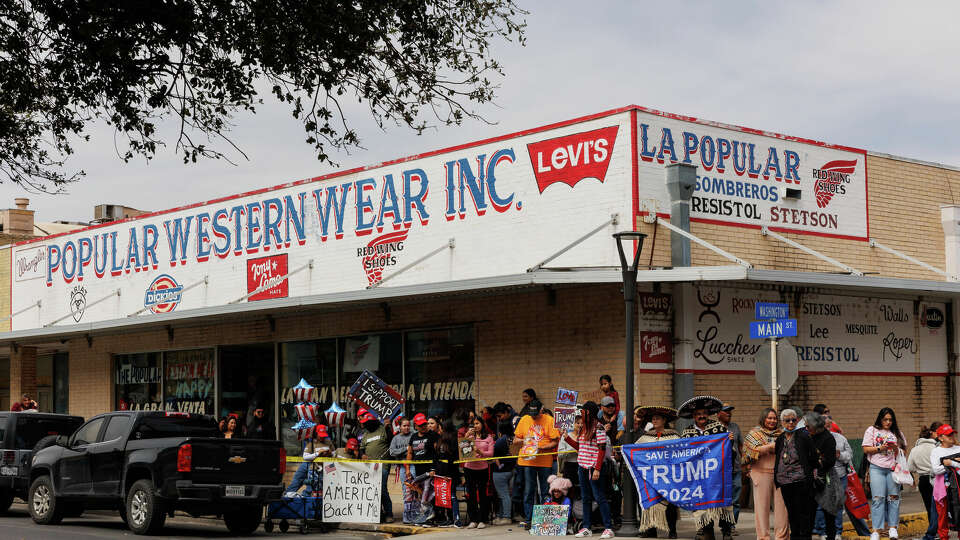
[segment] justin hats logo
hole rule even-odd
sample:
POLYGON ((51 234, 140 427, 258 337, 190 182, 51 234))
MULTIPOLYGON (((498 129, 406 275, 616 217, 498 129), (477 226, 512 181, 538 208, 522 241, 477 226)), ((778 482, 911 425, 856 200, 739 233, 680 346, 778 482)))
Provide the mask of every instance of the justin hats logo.
POLYGON ((180 302, 182 298, 183 288, 174 278, 166 274, 163 274, 154 279, 147 289, 145 294, 144 307, 156 314, 172 312, 180 302))
POLYGON ((851 183, 851 175, 855 172, 857 160, 836 160, 826 163, 822 167, 813 169, 813 176, 815 180, 814 187, 815 196, 819 209, 827 206, 835 195, 844 195, 846 191, 846 185, 851 183))
POLYGON ((604 182, 618 131, 618 125, 528 144, 527 146, 540 194, 550 185, 558 182, 567 184, 572 188, 583 179, 592 178, 604 182))

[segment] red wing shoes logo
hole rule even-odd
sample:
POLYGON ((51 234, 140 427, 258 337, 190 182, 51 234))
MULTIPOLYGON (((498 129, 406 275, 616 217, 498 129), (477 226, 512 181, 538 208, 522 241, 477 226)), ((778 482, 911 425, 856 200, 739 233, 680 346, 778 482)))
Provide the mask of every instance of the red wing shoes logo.
POLYGON ((619 126, 613 126, 556 138, 527 145, 529 154, 540 193, 553 183, 561 182, 567 184, 572 188, 580 181, 589 178, 594 178, 603 182, 608 169, 619 126))
POLYGON ((248 301, 254 301, 278 298, 287 298, 289 280, 285 277, 288 272, 288 254, 283 254, 247 260, 247 293, 258 292, 249 297, 248 301))
POLYGON ((357 257, 361 259, 362 265, 370 287, 380 283, 383 278, 383 270, 387 267, 396 266, 398 253, 404 249, 404 243, 409 231, 405 229, 377 237, 372 240, 364 247, 357 248, 357 257))
POLYGON ((844 195, 846 191, 846 185, 851 182, 851 176, 855 171, 857 160, 835 160, 824 164, 821 168, 813 168, 813 176, 815 180, 814 189, 816 201, 819 208, 825 208, 836 194, 844 195))

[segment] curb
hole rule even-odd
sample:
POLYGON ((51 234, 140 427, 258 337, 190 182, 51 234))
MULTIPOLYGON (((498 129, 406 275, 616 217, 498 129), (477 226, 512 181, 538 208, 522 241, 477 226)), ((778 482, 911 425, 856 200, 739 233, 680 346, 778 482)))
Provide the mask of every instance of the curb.
MULTIPOLYGON (((900 518, 900 524, 898 528, 898 532, 901 537, 923 536, 928 526, 927 514, 924 512, 917 513, 904 514, 900 518)), ((847 522, 844 526, 842 537, 844 539, 869 540, 869 536, 858 536, 851 523, 847 522)), ((882 533, 882 537, 886 537, 886 533, 882 533)))

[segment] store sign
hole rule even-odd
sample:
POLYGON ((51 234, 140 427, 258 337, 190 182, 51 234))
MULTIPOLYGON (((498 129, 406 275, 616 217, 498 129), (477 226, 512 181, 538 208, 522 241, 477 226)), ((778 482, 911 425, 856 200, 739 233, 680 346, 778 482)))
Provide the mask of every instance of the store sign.
POLYGON ((12 283, 12 312, 42 300, 41 307, 12 318, 12 330, 36 329, 70 313, 64 306, 72 288, 82 284, 91 308, 83 314, 83 322, 122 320, 144 308, 143 295, 160 275, 174 276, 184 290, 176 308, 177 312, 226 305, 258 289, 251 301, 364 290, 391 276, 388 287, 519 274, 618 214, 621 223, 591 237, 552 262, 557 267, 615 266, 619 263, 609 235, 623 227, 632 213, 632 157, 630 112, 623 112, 403 159, 379 165, 281 185, 274 188, 91 227, 13 247, 12 266, 21 273, 12 283), (399 274, 397 270, 447 245, 454 238, 455 244, 399 274))
POLYGON ((672 354, 673 336, 671 332, 660 332, 640 331, 640 341, 641 363, 671 363, 673 356, 672 354))
MULTIPOLYGON (((797 337, 791 340, 796 347, 802 372, 946 373, 947 359, 946 335, 942 330, 945 305, 941 303, 919 303, 916 316, 913 300, 906 300, 834 295, 802 294, 798 304, 790 304, 791 315, 797 319, 797 337)), ((693 334, 695 369, 754 372, 754 356, 766 342, 749 339, 748 325, 753 319, 757 302, 780 302, 779 293, 770 291, 700 286, 687 308, 696 326, 693 334)))
POLYGON ((40 245, 18 251, 13 262, 13 269, 14 281, 24 281, 37 279, 45 277, 46 271, 46 245, 40 245))
POLYGON ((664 181, 664 166, 673 163, 686 163, 697 167, 696 185, 690 207, 691 220, 696 221, 754 227, 766 226, 779 230, 861 240, 868 239, 866 151, 836 146, 763 132, 652 112, 638 112, 637 128, 640 198, 658 200, 658 211, 669 213, 670 201, 664 181), (800 198, 788 196, 787 189, 799 190, 800 198))
POLYGON ((288 281, 286 277, 288 270, 288 255, 284 253, 279 255, 256 258, 247 260, 247 293, 256 293, 249 297, 247 301, 255 301, 276 298, 284 298, 288 296, 288 281))
POLYGON ((638 294, 638 300, 641 316, 648 319, 659 319, 668 318, 672 313, 672 296, 668 294, 642 292, 638 294))

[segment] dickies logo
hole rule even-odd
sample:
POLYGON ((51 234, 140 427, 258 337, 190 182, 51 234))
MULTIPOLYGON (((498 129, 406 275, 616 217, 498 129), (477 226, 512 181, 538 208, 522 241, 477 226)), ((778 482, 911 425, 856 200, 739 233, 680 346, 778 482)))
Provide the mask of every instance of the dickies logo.
POLYGON ((172 312, 180 302, 182 298, 183 288, 172 276, 166 274, 162 274, 155 279, 148 287, 145 294, 144 307, 156 314, 172 312))
POLYGON ((819 208, 825 208, 835 195, 844 195, 846 191, 846 186, 851 183, 851 177, 855 172, 857 160, 833 160, 818 168, 814 168, 812 173, 815 180, 814 189, 816 201, 819 208))
POLYGON ((618 125, 528 144, 527 146, 538 188, 541 193, 553 183, 565 183, 572 188, 583 179, 592 178, 604 183, 618 131, 618 125))

